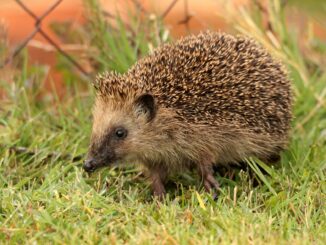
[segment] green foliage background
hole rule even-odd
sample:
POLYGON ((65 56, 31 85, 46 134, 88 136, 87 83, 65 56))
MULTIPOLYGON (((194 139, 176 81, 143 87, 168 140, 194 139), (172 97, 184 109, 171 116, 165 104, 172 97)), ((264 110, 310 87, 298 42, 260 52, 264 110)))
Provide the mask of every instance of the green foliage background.
MULTIPOLYGON (((304 53, 299 45, 303 35, 288 27, 285 20, 286 12, 278 1, 271 1, 269 7, 270 31, 263 26, 261 13, 253 10, 245 10, 234 17, 234 28, 238 32, 252 35, 289 68, 295 99, 292 139, 288 150, 284 152, 280 165, 271 168, 261 162, 250 160, 249 167, 256 175, 250 179, 248 171, 236 171, 234 180, 220 174, 216 176, 222 188, 219 199, 215 201, 203 191, 197 177, 189 172, 173 179, 168 187, 168 195, 165 201, 160 203, 152 199, 147 182, 135 168, 113 169, 103 169, 89 176, 82 171, 80 157, 86 153, 91 124, 92 89, 88 81, 76 83, 69 64, 59 66, 67 75, 67 95, 59 99, 56 95, 40 96, 47 67, 28 65, 28 54, 24 52, 16 66, 19 71, 12 74, 14 82, 10 82, 8 78, 0 77, 0 87, 8 93, 0 105, 0 242, 7 244, 37 243, 76 244, 222 244, 236 243, 243 244, 312 244, 324 244, 326 240, 325 198, 326 188, 325 176, 326 158, 326 73, 322 58, 326 44, 311 36, 303 45, 309 51, 304 53), (257 187, 252 186, 254 179, 259 182, 257 187), (262 174, 259 166, 268 173, 262 174)), ((88 9, 90 18, 89 28, 85 35, 93 48, 89 55, 98 71, 112 69, 123 72, 139 58, 161 43, 169 40, 166 30, 158 18, 141 19, 135 16, 130 26, 126 26, 118 16, 114 25, 106 22, 96 1, 88 0, 84 2, 88 9)))

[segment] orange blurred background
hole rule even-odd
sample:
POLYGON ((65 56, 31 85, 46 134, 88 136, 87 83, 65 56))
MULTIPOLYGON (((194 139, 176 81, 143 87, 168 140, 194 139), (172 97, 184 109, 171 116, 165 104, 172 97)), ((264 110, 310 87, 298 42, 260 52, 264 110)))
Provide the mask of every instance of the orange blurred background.
MULTIPOLYGON (((185 35, 188 27, 193 32, 197 32, 204 29, 211 28, 219 30, 228 31, 230 27, 223 15, 225 12, 225 0, 187 0, 189 1, 179 0, 164 19, 166 25, 169 29, 174 37, 185 35), (188 12, 191 17, 187 25, 180 24, 185 18, 185 8, 187 8, 188 12)), ((63 0, 55 10, 46 17, 42 23, 42 29, 64 50, 69 53, 81 53, 86 48, 81 39, 79 44, 65 43, 64 38, 56 36, 50 27, 50 23, 57 22, 61 23, 70 22, 72 29, 81 25, 85 22, 85 14, 83 10, 83 4, 82 0, 63 0)), ((9 42, 11 47, 15 47, 20 43, 33 31, 35 21, 14 1, 5 0, 7 1, 0 1, 0 20, 7 26, 9 42)), ((62 75, 54 69, 57 59, 57 51, 41 36, 38 33, 28 45, 29 57, 30 64, 40 64, 48 66, 48 79, 55 81, 56 86, 59 91, 62 86, 62 75)), ((122 14, 127 13, 128 9, 135 8, 135 1, 131 0, 120 1, 116 0, 102 0, 101 2, 105 10, 113 14, 118 12, 122 14)), ((139 2, 146 12, 160 14, 162 14, 174 0, 157 1, 153 0, 139 0, 139 2)), ((46 0, 25 0, 24 3, 38 16, 45 12, 54 1, 46 0)), ((305 28, 305 15, 297 11, 290 16, 290 21, 295 22, 299 28, 305 28)), ((326 29, 317 22, 313 22, 313 30, 316 36, 326 41, 326 29)), ((250 4, 251 0, 229 0, 237 7, 244 6, 250 4)), ((87 71, 87 64, 85 68, 87 71)))

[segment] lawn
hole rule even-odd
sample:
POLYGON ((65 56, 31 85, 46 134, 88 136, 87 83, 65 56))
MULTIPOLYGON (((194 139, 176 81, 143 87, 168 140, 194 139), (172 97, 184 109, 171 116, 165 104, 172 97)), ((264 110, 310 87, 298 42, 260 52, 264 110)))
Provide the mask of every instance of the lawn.
MULTIPOLYGON (((293 93, 295 97, 293 125, 289 147, 282 155, 281 163, 269 167, 258 161, 251 161, 247 171, 235 171, 233 179, 228 176, 232 173, 216 174, 216 178, 221 184, 221 192, 218 199, 214 200, 205 192, 194 174, 186 173, 171 180, 167 188, 168 194, 162 203, 152 199, 148 183, 135 167, 103 169, 89 175, 82 170, 83 157, 87 151, 91 125, 91 110, 94 92, 88 80, 77 78, 67 61, 62 60, 58 66, 67 76, 65 97, 59 98, 54 92, 47 96, 42 95, 45 67, 28 65, 28 54, 25 50, 17 59, 12 80, 0 76, 0 88, 7 93, 0 102, 0 243, 17 244, 27 243, 90 244, 239 244, 325 244, 326 240, 326 84, 325 61, 326 45, 313 36, 303 39, 304 35, 287 26, 285 22, 285 11, 275 2, 270 7, 270 30, 266 29, 256 12, 245 11, 233 18, 235 32, 250 34, 286 65, 293 84, 293 93)), ((89 24, 91 31, 86 35, 95 51, 98 70, 114 69, 123 72, 136 60, 161 43, 170 40, 159 20, 140 24, 137 18, 128 29, 118 17, 116 28, 108 31, 96 5, 96 1, 88 0, 92 20, 89 24), (131 42, 129 28, 137 28, 137 35, 131 42)))

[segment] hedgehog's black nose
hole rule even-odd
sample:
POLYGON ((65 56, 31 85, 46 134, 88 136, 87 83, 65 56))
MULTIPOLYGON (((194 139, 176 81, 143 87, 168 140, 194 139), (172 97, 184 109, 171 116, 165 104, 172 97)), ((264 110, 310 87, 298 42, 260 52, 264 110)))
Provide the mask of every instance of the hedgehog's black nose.
POLYGON ((95 171, 96 167, 95 160, 92 158, 85 160, 83 167, 86 172, 91 172, 95 171))

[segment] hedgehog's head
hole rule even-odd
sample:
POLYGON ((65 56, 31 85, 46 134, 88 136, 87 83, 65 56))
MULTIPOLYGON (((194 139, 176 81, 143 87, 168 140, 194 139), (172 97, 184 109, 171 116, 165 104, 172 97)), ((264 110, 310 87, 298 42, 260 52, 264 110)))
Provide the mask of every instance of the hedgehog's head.
POLYGON ((91 140, 87 159, 84 164, 84 168, 87 172, 91 172, 100 167, 104 166, 108 166, 114 163, 137 159, 137 154, 148 140, 143 137, 148 137, 146 131, 150 130, 150 126, 156 115, 157 108, 153 96, 142 89, 141 81, 137 84, 131 83, 128 78, 122 75, 106 73, 97 79, 95 83, 96 95, 95 105, 93 111, 93 124, 91 140))

